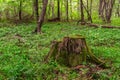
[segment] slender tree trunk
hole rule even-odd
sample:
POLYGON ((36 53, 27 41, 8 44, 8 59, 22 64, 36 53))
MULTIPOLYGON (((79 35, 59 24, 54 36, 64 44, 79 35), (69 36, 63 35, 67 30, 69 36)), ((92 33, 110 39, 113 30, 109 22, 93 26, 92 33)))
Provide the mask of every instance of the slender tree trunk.
POLYGON ((118 5, 118 17, 120 17, 120 0, 119 0, 118 5))
POLYGON ((87 10, 89 10, 89 1, 87 0, 87 10))
POLYGON ((120 17, 120 0, 117 2, 117 6, 115 16, 120 17))
POLYGON ((19 5, 19 20, 22 20, 22 0, 20 0, 19 5))
POLYGON ((80 0, 80 4, 81 12, 81 24, 83 24, 85 20, 84 19, 84 13, 83 4, 83 0, 80 0))
POLYGON ((54 1, 52 0, 50 0, 49 6, 48 15, 53 15, 49 17, 53 17, 51 18, 53 19, 55 15, 54 12, 54 1))
POLYGON ((39 11, 38 4, 38 0, 34 0, 34 8, 36 19, 37 22, 39 18, 39 14, 38 9, 39 11))
POLYGON ((77 10, 78 18, 79 18, 81 13, 80 10, 80 0, 77 0, 77 10))
POLYGON ((41 12, 41 16, 40 14, 37 27, 37 33, 41 33, 41 29, 44 19, 46 12, 48 1, 49 0, 44 0, 43 3, 43 7, 41 12))
POLYGON ((52 17, 53 19, 55 15, 54 10, 54 0, 52 0, 52 17))
POLYGON ((48 5, 48 9, 46 13, 48 19, 52 18, 51 17, 51 0, 49 0, 48 5))
POLYGON ((93 0, 90 0, 90 8, 89 13, 90 15, 88 17, 88 21, 91 21, 91 24, 93 22, 92 19, 92 6, 93 0))
POLYGON ((60 0, 57 0, 57 6, 58 6, 57 10, 58 8, 57 13, 57 17, 59 21, 60 19, 60 0))
POLYGON ((99 8, 98 13, 99 11, 99 17, 101 17, 101 12, 102 0, 99 0, 99 8))
POLYGON ((83 6, 86 12, 87 12, 88 20, 89 21, 92 23, 92 17, 90 12, 91 11, 87 9, 83 3, 83 6))
POLYGON ((72 16, 73 18, 72 14, 73 10, 72 9, 72 0, 70 0, 70 16, 72 21, 72 16))
POLYGON ((104 11, 105 7, 105 0, 99 0, 99 18, 102 18, 103 21, 105 21, 104 11))
POLYGON ((69 7, 68 2, 69 4, 68 0, 66 0, 66 14, 67 18, 66 19, 68 22, 69 18, 69 12, 68 11, 69 7))

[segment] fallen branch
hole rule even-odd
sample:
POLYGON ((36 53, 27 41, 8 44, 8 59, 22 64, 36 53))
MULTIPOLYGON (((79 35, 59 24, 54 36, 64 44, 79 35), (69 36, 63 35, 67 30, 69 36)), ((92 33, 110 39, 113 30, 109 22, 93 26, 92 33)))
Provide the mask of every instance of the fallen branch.
POLYGON ((115 29, 113 28, 117 29, 120 29, 120 26, 115 26, 105 25, 101 25, 90 23, 88 23, 84 24, 91 27, 99 28, 99 27, 104 28, 115 29))

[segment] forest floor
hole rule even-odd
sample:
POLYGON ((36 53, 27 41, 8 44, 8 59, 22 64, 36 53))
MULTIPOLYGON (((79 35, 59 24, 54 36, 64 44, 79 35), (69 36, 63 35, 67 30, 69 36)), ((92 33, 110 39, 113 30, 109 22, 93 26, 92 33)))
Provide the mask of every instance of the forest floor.
POLYGON ((14 25, 10 24, 0 24, 0 80, 8 80, 6 79, 15 80, 21 80, 19 79, 26 80, 93 80, 91 79, 98 80, 120 80, 120 29, 113 29, 95 28, 83 26, 78 26, 74 23, 62 23, 58 22, 60 23, 45 23, 42 28, 42 34, 32 34, 32 30, 33 32, 36 26, 36 24, 35 23, 25 24, 14 25), (85 65, 90 67, 83 67, 78 70, 72 70, 64 66, 61 66, 55 62, 51 60, 47 65, 43 61, 45 57, 48 53, 50 49, 50 45, 53 40, 59 40, 66 36, 70 36, 68 35, 81 35, 86 37, 86 40, 93 52, 98 58, 105 60, 107 64, 111 66, 111 68, 107 69, 102 69, 93 64, 89 64, 85 65))

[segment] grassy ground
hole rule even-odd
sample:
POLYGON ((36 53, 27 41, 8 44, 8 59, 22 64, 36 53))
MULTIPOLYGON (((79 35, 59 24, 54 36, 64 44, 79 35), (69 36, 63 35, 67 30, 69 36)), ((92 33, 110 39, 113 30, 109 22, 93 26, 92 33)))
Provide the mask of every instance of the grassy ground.
MULTIPOLYGON (((28 80, 53 80, 58 78, 58 80, 74 80, 72 79, 78 80, 82 80, 91 79, 91 77, 96 80, 119 80, 120 78, 120 29, 109 29, 97 28, 93 28, 82 26, 78 26, 73 23, 47 23, 43 25, 42 29, 43 33, 40 35, 35 34, 31 34, 33 30, 34 30, 36 25, 33 23, 29 24, 13 25, 10 24, 8 25, 4 25, 0 26, 0 80, 21 80, 19 79, 28 80), (90 72, 87 68, 78 70, 78 71, 73 70, 69 70, 68 68, 60 66, 55 62, 51 60, 48 64, 43 63, 44 58, 47 54, 50 48, 50 43, 54 40, 58 40, 66 36, 71 35, 76 35, 76 34, 85 36, 87 41, 93 52, 96 56, 107 61, 105 62, 111 66, 111 68, 109 69, 102 69, 98 70, 94 69, 93 70, 89 77, 87 73, 90 72)), ((96 68, 94 64, 90 64, 91 67, 96 68)))

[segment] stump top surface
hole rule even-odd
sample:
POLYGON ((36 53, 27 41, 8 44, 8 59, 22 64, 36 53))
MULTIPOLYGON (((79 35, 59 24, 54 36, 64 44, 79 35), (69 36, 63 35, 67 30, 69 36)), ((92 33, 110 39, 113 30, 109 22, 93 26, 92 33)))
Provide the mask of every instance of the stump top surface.
POLYGON ((80 35, 75 35, 73 36, 64 37, 66 38, 77 39, 84 39, 86 38, 80 35))

